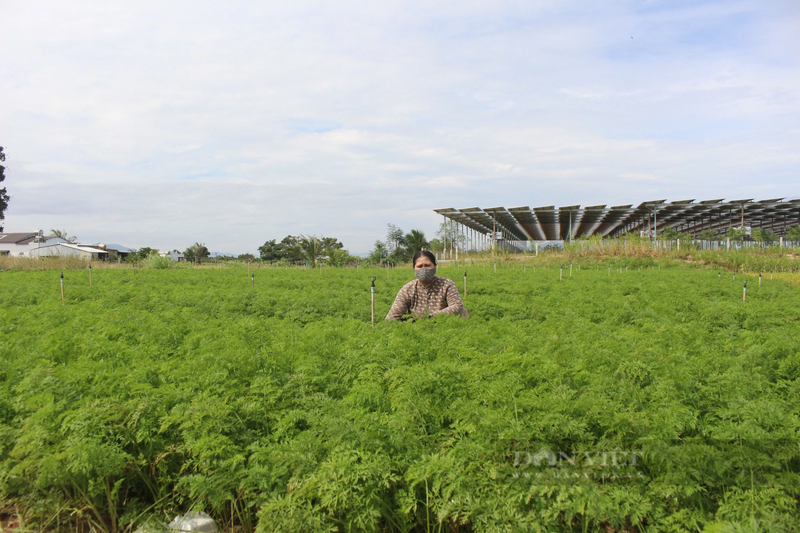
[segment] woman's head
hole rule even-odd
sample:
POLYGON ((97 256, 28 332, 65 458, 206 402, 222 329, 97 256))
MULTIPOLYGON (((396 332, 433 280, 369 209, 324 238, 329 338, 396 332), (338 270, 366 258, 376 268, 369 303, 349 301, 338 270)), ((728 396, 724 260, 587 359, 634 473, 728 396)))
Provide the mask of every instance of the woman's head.
POLYGON ((434 255, 428 251, 419 251, 414 255, 412 260, 414 267, 415 276, 426 286, 434 280, 436 271, 436 260, 434 255))
POLYGON ((412 259, 412 263, 415 269, 430 268, 436 268, 436 257, 429 251, 423 250, 415 253, 412 259))

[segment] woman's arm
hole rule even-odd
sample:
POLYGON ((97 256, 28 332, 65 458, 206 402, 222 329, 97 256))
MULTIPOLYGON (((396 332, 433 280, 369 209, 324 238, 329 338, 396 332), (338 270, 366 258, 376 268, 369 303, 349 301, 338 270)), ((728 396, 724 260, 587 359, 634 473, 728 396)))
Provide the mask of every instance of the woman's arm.
POLYGON ((397 320, 401 319, 403 315, 409 312, 411 301, 411 297, 408 284, 400 289, 393 304, 386 317, 385 320, 397 320))
POLYGON ((463 302, 460 296, 458 289, 452 280, 446 279, 445 294, 446 302, 447 306, 444 308, 431 314, 431 316, 443 313, 449 313, 457 315, 462 315, 464 309, 463 302))

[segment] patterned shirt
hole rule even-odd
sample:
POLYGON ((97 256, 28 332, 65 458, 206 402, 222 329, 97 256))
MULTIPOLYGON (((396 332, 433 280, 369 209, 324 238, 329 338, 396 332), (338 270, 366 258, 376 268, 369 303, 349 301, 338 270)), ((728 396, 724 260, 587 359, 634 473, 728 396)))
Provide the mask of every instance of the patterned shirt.
POLYGON ((464 307, 457 287, 452 280, 436 276, 432 282, 426 287, 416 279, 404 285, 398 293, 394 303, 386 317, 386 320, 396 320, 401 319, 403 315, 410 313, 416 316, 431 316, 443 313, 450 313, 466 317, 470 316, 464 307))

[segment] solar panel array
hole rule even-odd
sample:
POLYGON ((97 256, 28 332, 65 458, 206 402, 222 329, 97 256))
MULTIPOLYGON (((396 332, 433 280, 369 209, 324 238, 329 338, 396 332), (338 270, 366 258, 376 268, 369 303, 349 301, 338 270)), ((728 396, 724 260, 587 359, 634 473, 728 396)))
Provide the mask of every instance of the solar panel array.
POLYGON ((549 206, 531 208, 527 206, 510 208, 500 207, 482 208, 476 207, 460 209, 452 208, 434 209, 441 215, 483 235, 499 234, 507 240, 528 241, 546 241, 567 240, 592 236, 617 237, 629 232, 651 234, 669 227, 694 236, 705 230, 711 230, 718 234, 724 234, 731 228, 763 228, 783 236, 791 227, 800 226, 800 199, 787 200, 780 198, 767 200, 744 199, 726 201, 719 199, 701 201, 689 200, 672 201, 660 200, 643 202, 636 207, 629 205, 612 206, 600 205, 582 207, 578 205, 561 207, 549 206))

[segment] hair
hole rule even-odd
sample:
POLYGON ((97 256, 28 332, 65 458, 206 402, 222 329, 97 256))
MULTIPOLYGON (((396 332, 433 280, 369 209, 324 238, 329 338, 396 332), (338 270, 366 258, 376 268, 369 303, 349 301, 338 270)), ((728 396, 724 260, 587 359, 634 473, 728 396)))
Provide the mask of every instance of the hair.
POLYGON ((420 257, 424 256, 431 260, 435 267, 437 264, 436 259, 432 252, 426 250, 422 250, 415 253, 412 259, 412 266, 415 266, 417 261, 420 257))

